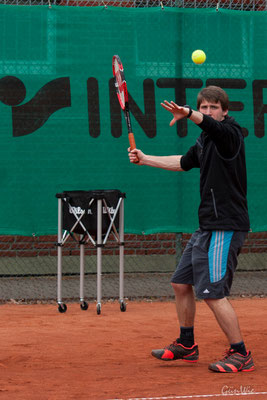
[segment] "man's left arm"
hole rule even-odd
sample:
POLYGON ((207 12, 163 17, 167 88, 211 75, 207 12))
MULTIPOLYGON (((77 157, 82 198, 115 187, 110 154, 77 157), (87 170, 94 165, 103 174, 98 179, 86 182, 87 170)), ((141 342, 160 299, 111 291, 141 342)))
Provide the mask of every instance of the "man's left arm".
POLYGON ((230 158, 234 157, 237 153, 240 147, 240 138, 242 134, 240 126, 233 120, 227 116, 223 121, 218 121, 207 115, 203 115, 203 120, 198 126, 204 131, 208 134, 211 139, 215 144, 219 152, 222 156, 226 158, 230 158))
POLYGON ((170 122, 170 126, 173 126, 175 123, 183 118, 187 117, 188 118, 196 124, 199 125, 203 120, 203 114, 188 107, 182 106, 180 106, 173 102, 173 101, 169 102, 165 100, 161 105, 162 107, 173 114, 173 118, 170 122))
POLYGON ((169 102, 165 100, 164 103, 161 103, 162 107, 169 111, 173 114, 173 118, 170 123, 170 126, 174 125, 174 123, 186 117, 200 127, 203 131, 207 133, 214 142, 219 152, 223 157, 228 158, 234 157, 238 150, 240 146, 240 137, 241 129, 238 124, 234 123, 227 122, 227 120, 221 121, 217 121, 211 117, 204 114, 198 111, 194 110, 189 107, 185 106, 179 106, 175 103, 173 101, 169 102))

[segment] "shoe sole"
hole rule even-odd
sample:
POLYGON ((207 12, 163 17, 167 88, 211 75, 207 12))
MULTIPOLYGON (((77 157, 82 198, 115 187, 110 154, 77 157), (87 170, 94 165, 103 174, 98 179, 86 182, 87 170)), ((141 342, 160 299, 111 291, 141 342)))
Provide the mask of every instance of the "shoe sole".
POLYGON ((253 365, 251 368, 247 369, 242 369, 235 371, 218 370, 213 369, 209 367, 209 370, 216 373, 231 373, 246 372, 251 372, 255 370, 255 368, 253 365))
POLYGON ((158 357, 152 353, 151 353, 153 357, 154 357, 159 360, 163 361, 167 361, 167 362, 180 360, 190 363, 194 363, 198 362, 198 359, 193 360, 189 360, 184 358, 178 358, 174 359, 168 358, 162 358, 158 357))

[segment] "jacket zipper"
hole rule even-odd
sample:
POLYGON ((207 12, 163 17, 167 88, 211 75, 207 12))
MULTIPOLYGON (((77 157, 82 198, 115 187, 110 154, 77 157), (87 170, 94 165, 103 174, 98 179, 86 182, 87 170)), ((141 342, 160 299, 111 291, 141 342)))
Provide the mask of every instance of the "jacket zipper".
POLYGON ((217 210, 215 198, 213 189, 211 187, 210 191, 211 190, 212 197, 214 209, 216 218, 218 219, 218 215, 217 210))

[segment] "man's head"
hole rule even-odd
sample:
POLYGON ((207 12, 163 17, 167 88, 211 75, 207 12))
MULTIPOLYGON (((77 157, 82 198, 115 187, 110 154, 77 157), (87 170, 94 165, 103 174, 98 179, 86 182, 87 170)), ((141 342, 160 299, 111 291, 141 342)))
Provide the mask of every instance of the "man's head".
POLYGON ((197 98, 197 109, 204 114, 210 116, 216 120, 220 121, 223 120, 228 113, 229 103, 228 95, 224 90, 219 87, 215 86, 208 86, 200 91, 197 98))

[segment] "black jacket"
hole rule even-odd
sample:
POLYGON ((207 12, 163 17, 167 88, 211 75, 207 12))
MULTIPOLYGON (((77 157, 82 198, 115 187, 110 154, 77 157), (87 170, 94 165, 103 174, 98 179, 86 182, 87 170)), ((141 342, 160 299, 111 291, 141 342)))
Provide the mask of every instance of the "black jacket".
POLYGON ((196 142, 181 159, 181 166, 183 170, 187 171, 193 168, 200 168, 200 192, 201 200, 198 212, 199 216, 199 225, 202 230, 229 230, 248 231, 250 227, 247 205, 247 183, 244 138, 240 127, 233 118, 227 116, 223 121, 219 122, 204 114, 202 123, 198 125, 203 131, 196 142))

